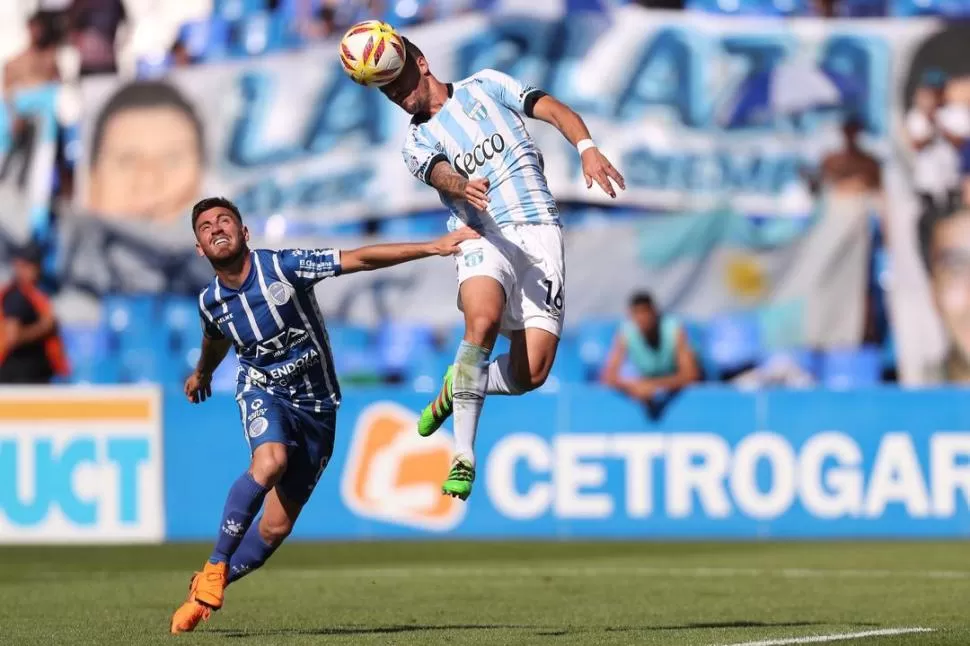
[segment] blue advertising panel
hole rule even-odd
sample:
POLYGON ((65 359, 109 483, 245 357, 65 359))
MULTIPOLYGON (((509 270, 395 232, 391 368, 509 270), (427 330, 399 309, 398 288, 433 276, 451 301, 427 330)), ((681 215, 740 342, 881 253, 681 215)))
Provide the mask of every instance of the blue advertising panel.
MULTIPOLYGON (((960 390, 776 391, 745 393, 727 389, 703 388, 682 393, 661 410, 650 411, 596 387, 575 386, 552 393, 488 398, 477 438, 478 479, 468 504, 440 495, 439 487, 451 457, 452 439, 447 426, 430 438, 420 438, 413 427, 426 395, 391 389, 349 391, 339 413, 335 454, 295 529, 295 538, 487 537, 586 538, 697 538, 934 537, 970 535, 970 411, 960 390)), ((221 396, 195 408, 173 395, 165 403, 165 463, 167 539, 205 539, 214 535, 228 486, 247 467, 248 453, 234 400, 221 396)))

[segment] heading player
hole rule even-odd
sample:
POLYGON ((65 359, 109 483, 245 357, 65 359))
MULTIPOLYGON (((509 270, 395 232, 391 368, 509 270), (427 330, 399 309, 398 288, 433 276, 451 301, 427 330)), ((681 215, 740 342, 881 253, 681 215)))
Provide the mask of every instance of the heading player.
POLYGON ((553 364, 561 332, 566 292, 563 242, 559 212, 544 176, 542 155, 525 126, 522 115, 552 124, 579 152, 588 189, 594 181, 612 198, 616 195, 612 182, 625 189, 624 178, 596 147, 582 118, 566 105, 537 88, 526 86, 496 70, 484 70, 456 83, 445 83, 434 77, 421 50, 406 38, 406 63, 398 78, 380 89, 392 101, 413 116, 402 153, 411 174, 436 189, 451 213, 449 229, 475 228, 483 237, 463 242, 456 263, 459 287, 459 307, 465 317, 465 334, 438 397, 423 410, 417 430, 423 437, 434 433, 454 410, 455 458, 441 491, 464 500, 470 495, 475 476, 474 439, 485 394, 520 394, 543 385, 553 364), (511 339, 510 353, 488 361, 499 331, 511 339))
POLYGON ((223 198, 208 198, 196 203, 191 214, 198 252, 209 260, 217 275, 198 297, 203 330, 201 355, 196 369, 185 383, 185 394, 192 403, 202 403, 211 393, 211 375, 233 346, 240 362, 236 399, 252 456, 250 466, 230 488, 214 550, 202 570, 192 577, 188 598, 172 617, 171 633, 189 632, 223 604, 225 586, 261 566, 288 535, 331 457, 340 392, 324 321, 312 290, 324 278, 389 266, 434 255, 449 256, 458 252, 458 244, 478 235, 469 230, 450 233, 433 242, 409 244, 383 244, 342 251, 334 249, 249 250, 249 233, 235 204, 223 198), (262 506, 259 523, 253 521, 262 506))

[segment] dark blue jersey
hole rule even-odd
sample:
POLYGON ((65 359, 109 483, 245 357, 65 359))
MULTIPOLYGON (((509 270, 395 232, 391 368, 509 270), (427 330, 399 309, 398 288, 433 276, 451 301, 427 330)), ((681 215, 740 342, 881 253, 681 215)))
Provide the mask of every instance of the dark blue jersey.
POLYGON ((233 342, 240 364, 237 395, 256 389, 287 399, 299 408, 318 411, 338 407, 340 400, 340 392, 324 321, 313 292, 314 285, 324 278, 340 275, 340 251, 332 249, 293 249, 277 251, 259 249, 251 251, 251 270, 238 291, 228 288, 216 278, 200 293, 199 302, 204 335, 214 339, 228 338, 233 342))

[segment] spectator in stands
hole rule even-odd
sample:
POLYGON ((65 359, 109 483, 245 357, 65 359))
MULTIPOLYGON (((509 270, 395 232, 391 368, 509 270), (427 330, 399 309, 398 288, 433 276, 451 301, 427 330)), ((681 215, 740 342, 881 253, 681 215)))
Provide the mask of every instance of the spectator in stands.
POLYGON ((881 166, 878 160, 863 149, 859 143, 859 136, 863 130, 863 124, 857 118, 849 117, 843 125, 844 148, 829 155, 823 160, 821 169, 823 186, 834 193, 854 195, 867 195, 878 194, 882 188, 881 166))
MULTIPOLYGON (((47 14, 37 13, 30 17, 28 24, 29 44, 24 51, 10 59, 3 67, 3 95, 5 103, 10 106, 18 92, 58 80, 58 72, 56 60, 57 43, 51 17, 47 14)), ((0 166, 0 181, 4 181, 17 159, 22 160, 18 176, 18 186, 22 188, 26 185, 28 171, 30 167, 36 128, 31 120, 22 117, 18 117, 12 121, 11 145, 0 166)))
POLYGON ((337 27, 337 14, 333 6, 328 3, 323 3, 312 10, 312 14, 308 19, 299 21, 299 28, 304 38, 310 41, 327 39, 335 34, 337 27))
POLYGON ((115 47, 115 39, 118 28, 126 16, 121 0, 74 0, 70 12, 70 40, 81 56, 81 75, 116 72, 115 47))
POLYGON ((932 68, 922 73, 913 97, 913 104, 906 117, 905 124, 908 141, 914 151, 913 168, 914 188, 921 201, 921 208, 924 213, 936 208, 951 209, 956 200, 959 187, 959 149, 954 140, 952 129, 947 129, 944 122, 953 119, 954 111, 944 108, 944 93, 947 81, 946 75, 938 69, 932 68))
POLYGON ((970 207, 962 206, 952 210, 936 210, 925 212, 920 220, 919 234, 922 257, 928 273, 935 306, 947 336, 949 349, 939 364, 926 366, 924 373, 926 383, 970 382, 970 207))
POLYGON ((172 222, 185 217, 200 191, 203 174, 204 137, 202 124, 194 108, 174 86, 162 81, 140 81, 123 86, 108 101, 97 118, 93 131, 90 148, 87 209, 101 216, 112 218, 140 217, 163 222, 172 222))
POLYGON ((41 384, 50 382, 54 376, 66 376, 68 372, 66 354, 58 333, 56 320, 51 303, 37 286, 41 273, 42 252, 38 246, 29 244, 17 252, 14 261, 14 279, 2 290, 3 335, 0 353, 0 383, 41 384))
POLYGON ((601 382, 635 400, 650 405, 659 394, 674 392, 702 379, 698 361, 681 323, 672 315, 662 314, 655 305, 652 297, 646 293, 637 293, 630 299, 628 318, 616 335, 601 377, 601 382), (621 368, 628 358, 637 372, 637 376, 628 378, 621 375, 621 368))

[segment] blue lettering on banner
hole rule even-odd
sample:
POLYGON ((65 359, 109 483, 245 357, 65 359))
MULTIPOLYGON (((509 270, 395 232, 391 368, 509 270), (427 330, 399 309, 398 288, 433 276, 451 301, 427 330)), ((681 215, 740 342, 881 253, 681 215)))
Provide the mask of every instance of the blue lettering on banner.
POLYGON ((360 202, 365 199, 368 185, 374 177, 375 169, 368 167, 359 167, 327 176, 303 177, 288 185, 283 184, 275 178, 265 178, 248 185, 243 185, 233 199, 242 211, 257 216, 266 216, 287 208, 311 209, 342 204, 350 202, 360 202))
POLYGON ((791 153, 772 156, 742 156, 726 150, 701 153, 680 152, 667 153, 643 147, 629 150, 624 155, 621 162, 628 182, 631 186, 659 190, 675 189, 708 192, 730 191, 773 194, 779 193, 788 185, 798 179, 799 158, 791 153))
POLYGON ((703 94, 703 76, 710 42, 691 34, 685 29, 670 27, 661 30, 644 48, 627 85, 618 98, 614 114, 623 121, 632 121, 640 118, 646 107, 657 105, 666 106, 673 110, 681 124, 689 126, 700 126, 709 109, 703 94))
POLYGON ((337 66, 331 82, 322 88, 313 113, 301 130, 295 129, 296 138, 290 144, 271 146, 264 138, 275 96, 279 93, 278 84, 271 74, 257 71, 247 71, 241 75, 238 81, 243 107, 233 127, 226 156, 228 161, 237 167, 246 168, 274 165, 323 154, 331 150, 344 139, 359 134, 368 145, 383 144, 389 137, 389 121, 385 112, 391 105, 379 94, 353 82, 337 66))
POLYGON ((56 505, 70 522, 80 526, 92 526, 98 522, 100 506, 105 502, 104 496, 117 496, 118 521, 125 524, 139 523, 138 497, 140 492, 138 470, 150 457, 149 440, 141 438, 109 438, 105 440, 79 437, 68 442, 57 451, 51 439, 45 438, 18 441, 10 439, 0 440, 0 511, 12 524, 27 527, 41 524, 56 505), (74 487, 76 472, 84 466, 101 469, 107 467, 113 469, 116 475, 116 485, 90 499, 82 498, 74 487), (18 486, 23 471, 35 475, 27 490, 33 494, 26 497, 18 486), (29 463, 33 459, 32 469, 29 463))

